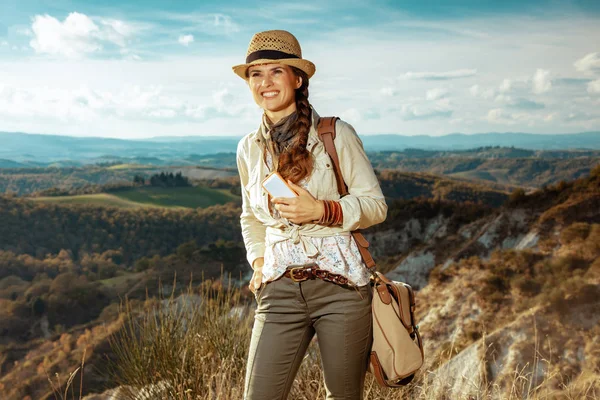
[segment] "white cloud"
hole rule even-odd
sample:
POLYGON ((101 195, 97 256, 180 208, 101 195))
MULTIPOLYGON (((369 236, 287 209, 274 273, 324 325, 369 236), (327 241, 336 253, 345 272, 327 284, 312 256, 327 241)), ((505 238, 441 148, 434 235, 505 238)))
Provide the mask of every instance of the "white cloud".
POLYGON ((484 119, 493 124, 514 125, 519 125, 518 129, 522 129, 522 127, 533 127, 546 124, 551 122, 555 119, 556 113, 548 113, 544 114, 536 113, 532 113, 524 111, 516 112, 508 112, 505 110, 500 108, 497 108, 489 110, 484 119))
POLYGON ((360 111, 356 108, 349 108, 351 109, 347 109, 341 113, 340 114, 340 118, 350 123, 351 124, 355 124, 361 121, 362 120, 362 116, 360 111))
POLYGON ((502 109, 496 108, 497 109, 493 109, 489 110, 486 119, 491 122, 495 123, 502 122, 506 120, 506 116, 504 111, 502 109))
POLYGON ((154 109, 156 110, 149 111, 147 114, 148 116, 157 118, 161 119, 165 119, 174 118, 177 116, 177 111, 172 109, 154 109))
MULTIPOLYGON (((584 78, 572 63, 597 49, 590 48, 589 38, 600 33, 600 25, 588 19, 569 15, 550 21, 516 15, 511 21, 495 16, 435 21, 436 31, 417 35, 406 29, 388 30, 397 20, 392 16, 374 29, 351 21, 342 28, 334 27, 317 35, 308 34, 305 26, 296 25, 305 56, 318 64, 316 79, 311 79, 311 102, 322 115, 340 115, 341 111, 355 109, 347 119, 361 118, 356 130, 362 133, 442 134, 452 132, 476 133, 497 130, 498 126, 485 119, 490 109, 501 109, 508 116, 525 111, 540 116, 558 113, 551 124, 538 120, 531 130, 525 117, 514 125, 515 130, 540 133, 574 132, 581 128, 574 122, 565 125, 564 116, 577 111, 600 116, 600 97, 589 83, 600 78, 598 74, 569 85, 560 83, 558 78, 584 78), (551 90, 540 95, 532 95, 533 75, 539 67, 551 71, 551 90), (448 89, 453 106, 426 99, 427 91, 439 87, 448 89), (486 32, 486 39, 470 35, 455 35, 455 28, 486 32), (368 107, 381 112, 380 119, 368 119, 368 107), (378 54, 378 63, 368 57, 356 58, 354 54, 378 54), (474 50, 485 47, 485 55, 474 50)), ((260 110, 254 103, 246 85, 231 72, 231 65, 241 62, 252 31, 245 28, 265 24, 229 7, 230 19, 192 12, 189 19, 173 20, 149 9, 137 17, 152 22, 158 28, 142 34, 129 32, 116 25, 88 15, 100 32, 89 41, 104 48, 80 60, 62 60, 58 57, 29 57, 20 51, 10 52, 11 38, 9 47, 0 47, 0 82, 35 95, 34 102, 20 102, 22 110, 31 110, 31 117, 7 117, 4 105, 0 105, 0 129, 83 135, 122 135, 126 137, 173 134, 241 134, 255 128, 260 119, 260 110), (151 95, 146 104, 136 109, 127 106, 126 101, 144 95, 132 93, 116 99, 127 85, 139 86, 145 92, 154 87, 161 87, 160 93, 151 95), (191 52, 177 41, 179 34, 195 36, 194 48, 206 36, 206 52, 191 52), (78 100, 68 93, 88 84, 95 95, 81 95, 78 100), (104 31, 120 33, 126 46, 116 45, 118 39, 102 40, 104 31), (245 27, 240 34, 229 38, 218 37, 234 30, 233 21, 245 27), (55 95, 38 93, 44 86, 63 92, 55 95), (70 123, 76 114, 85 117, 85 124, 70 123), (247 105, 242 116, 233 114, 231 110, 247 105), (141 56, 145 62, 126 61, 141 56), (58 115, 65 115, 68 122, 62 123, 58 115), (234 96, 232 103, 227 103, 228 94, 234 96)), ((60 15, 60 25, 65 23, 66 15, 60 15)), ((26 44, 32 39, 20 37, 26 44)))
POLYGON ((477 97, 479 94, 481 89, 480 89, 479 85, 475 84, 476 85, 472 85, 469 89, 470 94, 474 97, 477 97))
POLYGON ((213 93, 213 100, 217 110, 222 111, 226 111, 232 104, 234 97, 230 92, 228 88, 224 88, 213 93))
POLYGON ((595 72, 600 72, 600 53, 594 52, 595 53, 590 53, 578 60, 573 64, 577 71, 582 72, 587 74, 595 72))
POLYGON ((533 116, 526 113, 509 113, 502 109, 498 108, 489 110, 487 115, 485 119, 494 124, 513 125, 519 123, 522 125, 533 126, 536 120, 542 120, 546 117, 538 116, 533 116))
POLYGON ((103 28, 101 30, 101 37, 105 40, 109 41, 118 45, 118 46, 125 47, 127 39, 135 34, 135 33, 139 29, 130 24, 120 20, 112 19, 102 19, 100 22, 103 28))
POLYGON ((8 42, 6 41, 1 41, 0 44, 0 46, 8 46, 8 42))
POLYGON ((30 43, 31 47, 39 53, 59 54, 69 57, 76 57, 84 53, 90 53, 98 50, 102 47, 94 40, 93 35, 99 31, 98 27, 90 18, 85 15, 77 13, 70 13, 63 24, 55 18, 48 15, 41 16, 39 15, 35 16, 32 25, 32 29, 35 36, 30 43))
POLYGON ((240 31, 239 25, 235 22, 231 16, 225 14, 187 13, 166 13, 162 12, 156 17, 173 21, 183 22, 190 25, 185 26, 185 31, 192 32, 196 31, 215 36, 216 35, 231 35, 240 31))
POLYGON ((512 98, 510 95, 500 94, 494 98, 494 102, 507 103, 511 102, 512 98))
POLYGON ((473 85, 469 89, 470 94, 474 97, 479 97, 483 99, 490 99, 495 97, 496 95, 496 91, 492 88, 483 89, 477 84, 473 85))
POLYGON ((397 90, 395 88, 389 87, 385 87, 380 89, 380 94, 382 94, 384 96, 389 96, 391 97, 396 95, 397 94, 397 90))
POLYGON ((588 83, 587 87, 587 91, 590 93, 600 93, 600 79, 593 81, 588 83))
POLYGON ((551 86, 550 71, 541 69, 537 69, 533 77, 533 85, 532 89, 533 93, 538 94, 544 93, 550 90, 551 86))
POLYGON ((201 103, 190 103, 171 93, 166 92, 162 86, 152 85, 142 87, 138 85, 128 85, 116 91, 96 90, 83 86, 77 88, 52 89, 44 87, 32 89, 21 89, 0 84, 0 119, 29 119, 34 118, 40 120, 82 123, 116 118, 134 121, 154 120, 159 121, 191 118, 195 120, 206 120, 219 117, 242 117, 248 110, 248 105, 235 102, 235 97, 226 89, 217 90, 201 103))
POLYGON ((459 70, 448 71, 442 72, 408 72, 403 75, 402 78, 412 80, 445 80, 462 78, 469 77, 476 75, 477 71, 476 69, 461 69, 459 70))
POLYGON ((450 118, 454 112, 451 108, 449 99, 441 99, 431 104, 404 104, 401 106, 400 113, 401 118, 406 121, 417 120, 427 120, 437 118, 450 118))
POLYGON ((123 57, 123 59, 128 60, 135 61, 139 61, 143 59, 138 55, 134 53, 131 49, 127 48, 122 48, 118 51, 123 57))
POLYGON ((91 18, 84 14, 71 12, 63 22, 49 15, 36 15, 33 19, 31 28, 33 35, 30 45, 37 53, 41 53, 64 56, 70 58, 79 58, 89 53, 93 53, 102 49, 104 44, 113 44, 121 47, 125 46, 127 38, 131 36, 136 29, 122 21, 112 19, 108 20, 100 20, 99 25, 94 22, 91 18))
POLYGON ((501 93, 509 92, 511 89, 512 81, 509 79, 504 79, 502 83, 500 85, 498 89, 501 93))
POLYGON ((191 35, 183 35, 179 36, 178 41, 181 44, 185 46, 187 46, 191 43, 194 42, 194 36, 190 34, 191 35))
POLYGON ((443 88, 435 88, 428 90, 426 93, 426 99, 429 100, 435 100, 440 99, 444 97, 448 94, 448 90, 443 88))
POLYGON ((29 37, 31 37, 33 36, 33 32, 29 29, 27 28, 23 28, 25 29, 17 29, 16 32, 17 34, 29 37))
POLYGON ((239 26, 234 22, 230 16, 221 14, 215 14, 214 17, 214 26, 218 28, 223 30, 226 34, 230 34, 235 33, 240 31, 239 26))

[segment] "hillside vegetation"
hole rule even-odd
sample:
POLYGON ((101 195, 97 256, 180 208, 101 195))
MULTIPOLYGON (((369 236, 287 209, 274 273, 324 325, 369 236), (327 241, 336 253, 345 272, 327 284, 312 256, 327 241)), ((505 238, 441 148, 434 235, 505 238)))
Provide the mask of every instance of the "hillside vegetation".
MULTIPOLYGON (((104 207, 40 204, 25 198, 0 198, 0 241, 0 320, 0 392, 11 398, 52 398, 45 373, 66 375, 80 365, 85 350, 84 394, 122 385, 136 385, 136 390, 175 390, 181 400, 195 394, 208 400, 218 393, 227 398, 239 398, 254 301, 246 288, 233 289, 247 280, 249 272, 239 230, 239 205, 233 203, 201 209, 143 208, 132 210, 104 207), (185 289, 192 282, 192 292, 168 302, 159 297, 185 289), (234 277, 231 293, 224 282, 216 280, 222 268, 234 277), (131 321, 138 321, 152 340, 146 343, 138 330, 125 329, 131 321), (108 374, 107 359, 116 363, 117 376, 108 374), (132 299, 127 310, 119 310, 119 302, 126 297, 132 299), (198 287, 203 275, 210 279, 198 287)), ((444 178, 393 171, 379 171, 379 178, 390 206, 386 222, 365 231, 379 265, 393 279, 403 280, 418 288, 418 318, 426 346, 427 364, 414 384, 402 391, 378 390, 369 379, 366 399, 430 398, 435 399, 492 398, 581 399, 599 394, 600 360, 598 337, 600 266, 600 166, 585 177, 528 193, 520 189, 509 193, 444 178)), ((318 352, 312 347, 293 389, 292 399, 323 397, 318 352)))
POLYGON ((224 204, 228 202, 238 202, 240 198, 227 191, 198 186, 196 187, 174 188, 148 187, 137 187, 97 194, 68 196, 43 196, 32 198, 38 202, 57 204, 85 204, 95 206, 101 206, 125 208, 152 207, 172 207, 195 208, 204 208, 219 204, 224 204))
POLYGON ((374 167, 382 169, 392 168, 409 172, 427 172, 438 175, 444 175, 472 180, 485 181, 507 185, 537 188, 558 183, 562 181, 570 181, 588 175, 593 167, 600 162, 600 151, 538 151, 509 148, 495 148, 491 147, 452 152, 444 151, 406 150, 402 152, 381 152, 370 154, 370 158, 374 167))
POLYGON ((0 193, 11 193, 17 196, 23 196, 50 189, 71 192, 92 187, 106 185, 120 185, 129 184, 137 174, 147 178, 163 171, 175 173, 180 172, 190 180, 204 180, 237 176, 235 169, 217 169, 209 167, 187 166, 180 167, 176 166, 165 166, 108 164, 106 165, 94 165, 82 167, 68 167, 62 168, 58 167, 38 168, 14 168, 0 169, 0 193))
MULTIPOLYGON (((487 185, 496 184, 495 188, 504 190, 516 187, 539 188, 563 181, 569 181, 588 175, 591 169, 600 162, 600 150, 532 150, 494 146, 466 150, 440 151, 409 149, 398 151, 368 152, 369 158, 377 170, 393 169, 405 172, 420 172, 479 182, 487 185)), ((192 180, 201 180, 236 177, 235 153, 202 154, 192 154, 180 163, 174 161, 168 162, 159 159, 135 160, 119 162, 107 162, 84 166, 60 165, 45 167, 23 166, 13 162, 0 160, 0 193, 12 193, 20 197, 52 188, 71 191, 94 185, 113 185, 131 181, 136 174, 146 177, 161 171, 180 172, 192 180)))

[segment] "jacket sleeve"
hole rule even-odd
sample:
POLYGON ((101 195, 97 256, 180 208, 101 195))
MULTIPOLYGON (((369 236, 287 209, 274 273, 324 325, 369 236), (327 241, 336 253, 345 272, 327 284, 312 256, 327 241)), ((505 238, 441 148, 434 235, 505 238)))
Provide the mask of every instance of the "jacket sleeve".
POLYGON ((343 178, 348 187, 349 194, 340 199, 343 213, 343 223, 342 227, 344 231, 352 231, 358 229, 364 229, 382 222, 386 219, 388 207, 386 203, 377 178, 364 150, 363 143, 352 126, 339 120, 336 124, 336 132, 335 145, 340 161, 343 178))
POLYGON ((242 201, 242 211, 240 219, 242 235, 247 254, 247 259, 251 267, 256 259, 260 257, 264 257, 265 247, 266 226, 256 218, 252 209, 249 195, 246 189, 249 178, 247 160, 247 151, 244 145, 246 138, 243 138, 239 143, 237 148, 236 157, 237 165, 240 178, 242 201))

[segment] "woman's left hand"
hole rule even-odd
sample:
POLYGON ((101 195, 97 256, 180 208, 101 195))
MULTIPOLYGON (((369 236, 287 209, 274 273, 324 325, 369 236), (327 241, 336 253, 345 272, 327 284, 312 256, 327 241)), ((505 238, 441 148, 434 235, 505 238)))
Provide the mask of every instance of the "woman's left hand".
POLYGON ((299 194, 299 196, 290 198, 278 197, 271 200, 275 207, 279 212, 280 216, 295 224, 300 224, 317 221, 322 217, 324 210, 323 202, 314 198, 310 192, 288 180, 287 182, 294 191, 299 194))

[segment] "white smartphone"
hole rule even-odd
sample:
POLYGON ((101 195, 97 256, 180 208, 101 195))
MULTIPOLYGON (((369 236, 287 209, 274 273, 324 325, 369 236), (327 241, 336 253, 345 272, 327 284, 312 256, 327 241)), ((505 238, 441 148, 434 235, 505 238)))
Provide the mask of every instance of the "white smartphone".
POLYGON ((277 172, 273 172, 264 179, 262 183, 263 188, 273 197, 297 197, 298 195, 277 172))

